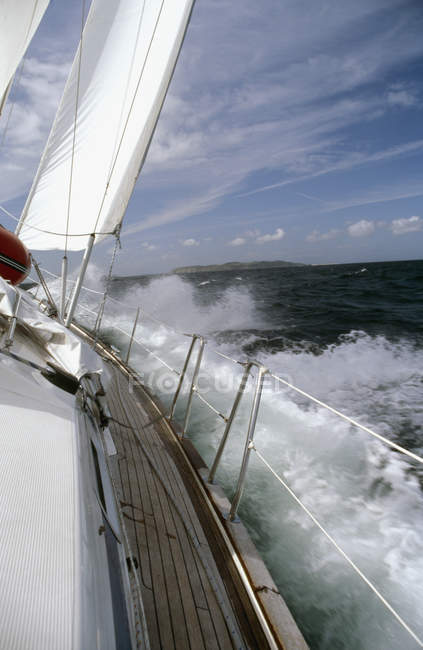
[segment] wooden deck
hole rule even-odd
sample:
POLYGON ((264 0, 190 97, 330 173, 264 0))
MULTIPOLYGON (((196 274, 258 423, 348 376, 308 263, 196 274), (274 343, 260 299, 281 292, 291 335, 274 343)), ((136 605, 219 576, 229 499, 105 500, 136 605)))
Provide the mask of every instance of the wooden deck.
POLYGON ((186 466, 187 462, 163 417, 139 385, 128 391, 128 378, 110 363, 113 380, 107 392, 108 403, 112 416, 110 429, 118 454, 110 457, 111 467, 124 517, 131 550, 136 559, 152 649, 192 649, 267 648, 268 644, 259 624, 241 581, 237 581, 232 565, 205 504, 196 490, 186 466))

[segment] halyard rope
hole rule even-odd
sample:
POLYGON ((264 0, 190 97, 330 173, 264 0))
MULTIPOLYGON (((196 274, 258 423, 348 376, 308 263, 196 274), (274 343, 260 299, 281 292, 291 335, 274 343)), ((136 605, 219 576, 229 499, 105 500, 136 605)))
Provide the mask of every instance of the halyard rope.
MULTIPOLYGON (((77 79, 75 102, 75 108, 73 129, 72 144, 71 162, 69 179, 68 196, 66 222, 66 231, 64 251, 64 257, 66 257, 68 244, 70 215, 72 191, 74 164, 75 154, 76 136, 78 115, 80 91, 81 68, 83 49, 83 40, 85 16, 85 0, 82 0, 80 40, 77 79)), ((66 278, 64 278, 62 282, 66 283, 66 278)))

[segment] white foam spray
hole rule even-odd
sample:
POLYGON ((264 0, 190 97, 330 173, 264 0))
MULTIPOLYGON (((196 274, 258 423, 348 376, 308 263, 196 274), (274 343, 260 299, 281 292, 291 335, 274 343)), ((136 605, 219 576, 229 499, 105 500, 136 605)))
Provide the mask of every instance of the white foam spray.
MULTIPOLYGON (((420 607, 423 597, 423 500, 416 469, 400 455, 330 414, 276 384, 268 383, 264 393, 256 435, 257 447, 346 551, 418 634, 423 635, 420 607)), ((312 523, 256 459, 252 461, 241 512, 276 581, 313 648, 411 649, 417 646, 353 572, 312 523)), ((354 418, 401 443, 409 428, 415 432, 422 422, 421 390, 423 355, 404 340, 393 344, 382 336, 370 337, 364 332, 352 332, 316 355, 307 348, 259 354, 259 360, 279 375, 354 418)), ((112 323, 130 333, 136 306, 141 306, 141 320, 135 337, 172 368, 181 370, 190 340, 178 332, 194 332, 208 335, 208 349, 204 358, 200 389, 213 405, 227 415, 243 369, 217 356, 216 350, 238 359, 246 359, 241 346, 255 338, 253 334, 240 334, 223 344, 215 332, 266 329, 249 292, 239 283, 225 290, 211 306, 200 299, 204 286, 197 288, 175 275, 152 280, 147 286, 133 285, 119 299, 127 305, 126 309, 108 302, 104 319, 105 333, 124 349, 127 339, 112 332, 112 323), (146 312, 176 329, 177 333, 149 318, 146 312)), ((242 453, 252 393, 246 395, 217 476, 230 496, 233 492, 242 453)), ((222 421, 195 398, 189 433, 210 465, 222 433, 222 421)), ((178 378, 140 345, 135 345, 131 362, 168 406, 178 378)), ((182 420, 186 398, 186 390, 175 415, 182 420)), ((92 306, 93 295, 83 299, 92 306)))

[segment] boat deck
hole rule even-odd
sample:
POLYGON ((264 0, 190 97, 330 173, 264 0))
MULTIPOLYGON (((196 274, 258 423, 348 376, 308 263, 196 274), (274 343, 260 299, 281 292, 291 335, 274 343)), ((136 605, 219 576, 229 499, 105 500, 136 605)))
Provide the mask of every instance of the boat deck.
POLYGON ((234 577, 230 557, 226 557, 211 517, 189 480, 190 473, 184 465, 188 465, 163 416, 140 386, 134 386, 128 391, 128 378, 113 365, 109 364, 113 378, 107 392, 108 404, 111 414, 110 429, 118 454, 110 457, 111 468, 127 531, 131 551, 139 568, 139 578, 147 621, 151 648, 190 648, 197 650, 204 648, 230 648, 234 647, 267 648, 268 644, 241 582, 234 577), (215 554, 218 558, 218 570, 215 554))

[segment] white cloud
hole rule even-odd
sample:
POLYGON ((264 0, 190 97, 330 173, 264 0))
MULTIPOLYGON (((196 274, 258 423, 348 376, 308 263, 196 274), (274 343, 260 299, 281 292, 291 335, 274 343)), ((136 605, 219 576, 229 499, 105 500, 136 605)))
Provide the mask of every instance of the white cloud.
MULTIPOLYGON (((187 196, 208 197, 213 187, 222 187, 223 191, 214 201, 218 205, 259 170, 280 170, 280 182, 259 189, 263 191, 309 177, 418 152, 423 149, 422 142, 402 142, 384 151, 376 151, 368 141, 347 142, 344 135, 349 126, 376 119, 388 109, 387 94, 371 84, 386 77, 387 73, 423 51, 415 12, 412 8, 404 10, 400 25, 389 6, 398 0, 361 0, 340 5, 332 0, 328 0, 327 10, 323 12, 309 2, 306 12, 301 4, 266 0, 269 11, 261 11, 254 0, 245 0, 235 6, 226 0, 198 4, 143 174, 143 188, 153 191, 161 182, 168 188, 175 187, 176 197, 186 190, 187 196), (381 11, 387 21, 381 29, 381 11), (222 9, 225 13, 225 26, 221 22, 222 9), (343 43, 340 34, 349 34, 343 43), (281 24, 284 36, 280 40, 281 24)), ((171 217, 167 209, 169 221, 185 217, 183 208, 171 217)), ((146 223, 152 224, 159 215, 147 215, 146 223)), ((397 93, 405 90, 390 85, 389 92, 397 93)))
POLYGON ((421 182, 398 183, 380 186, 379 188, 369 190, 365 189, 363 193, 355 191, 353 195, 349 196, 344 196, 342 200, 325 202, 324 208, 324 212, 332 212, 347 208, 382 203, 404 199, 418 197, 423 195, 423 187, 421 182))
POLYGON ((183 246, 187 247, 198 246, 199 244, 199 242, 193 238, 189 238, 189 239, 184 240, 181 242, 183 246))
POLYGON ((387 100, 390 105, 402 107, 406 108, 414 105, 417 103, 417 99, 415 95, 412 90, 404 88, 400 83, 391 87, 387 94, 387 100))
POLYGON ((368 236, 374 232, 375 226, 373 222, 363 219, 353 224, 348 227, 348 232, 351 237, 361 237, 368 236))
MULTIPOLYGON (((354 147, 344 140, 347 127, 374 118, 388 107, 386 92, 374 88, 371 81, 388 78, 388 73, 423 52, 423 39, 419 38, 418 10, 407 5, 401 8, 401 21, 398 12, 392 10, 399 0, 357 0, 351 4, 328 0, 323 11, 319 3, 282 3, 278 0, 265 0, 266 11, 253 0, 234 3, 230 0, 198 2, 142 176, 143 206, 155 206, 143 210, 144 220, 124 228, 123 236, 152 227, 204 214, 215 208, 231 193, 249 188, 244 184, 257 172, 272 170, 280 185, 369 162, 377 162, 382 156, 400 156, 402 141, 397 148, 377 153, 361 140, 354 147), (163 200, 147 203, 151 195, 163 200), (158 196, 158 187, 167 188, 158 196)), ((50 107, 55 103, 63 83, 61 71, 33 64, 24 74, 22 87, 26 96, 20 111, 15 108, 15 131, 22 150, 19 158, 11 155, 0 170, 0 181, 3 185, 2 200, 7 201, 25 190, 33 174, 40 151, 28 160, 28 142, 35 137, 40 148, 52 116, 50 107), (29 93, 36 98, 38 92, 37 109, 32 115, 26 109, 31 108, 29 93), (6 167, 12 161, 17 163, 16 168, 6 167)), ((404 88, 390 86, 391 101, 407 101, 404 88)))
POLYGON ((256 229, 251 229, 253 230, 248 230, 245 232, 245 236, 248 237, 253 238, 258 238, 256 237, 260 236, 260 230, 256 229))
POLYGON ((146 250, 151 251, 157 250, 157 246, 153 245, 154 244, 150 244, 147 242, 143 242, 142 245, 146 250))
POLYGON ((122 236, 125 237, 150 228, 164 225, 168 223, 180 221, 188 217, 197 216, 203 213, 207 212, 218 204, 219 200, 226 193, 226 186, 219 188, 212 188, 209 193, 194 196, 181 201, 170 201, 160 210, 156 212, 152 212, 145 220, 142 220, 124 229, 122 236))
POLYGON ((326 233, 322 233, 317 230, 312 231, 306 238, 307 241, 312 243, 320 241, 330 240, 335 238, 339 233, 339 229, 332 229, 326 233))
POLYGON ((242 237, 238 237, 234 239, 231 241, 227 244, 234 247, 243 245, 246 243, 246 239, 242 237))
POLYGON ((256 240, 257 243, 261 244, 282 239, 284 237, 285 233, 283 229, 281 228, 277 228, 274 234, 266 234, 259 237, 256 240))
MULTIPOLYGON (((345 171, 358 167, 414 154, 420 154, 423 150, 423 139, 417 140, 370 153, 351 152, 338 157, 333 150, 326 158, 324 155, 315 155, 315 151, 310 146, 309 153, 309 157, 311 162, 308 173, 301 175, 294 175, 287 179, 276 183, 257 188, 253 190, 239 194, 240 197, 245 197, 275 189, 313 178, 323 176, 334 172, 345 171), (320 164, 319 168, 314 170, 312 160, 320 164)), ((329 140, 326 144, 328 147, 333 148, 335 143, 329 140)), ((308 198, 314 198, 301 193, 297 193, 308 198)), ((324 141, 320 141, 320 146, 325 146, 324 141)), ((325 203, 324 201, 317 199, 320 203, 325 203)), ((351 202, 351 206, 357 203, 351 202)), ((332 209, 338 209, 337 206, 332 209)))
POLYGON ((419 216, 412 216, 409 218, 402 218, 395 220, 393 220, 390 227, 394 235, 400 235, 405 234, 411 232, 415 232, 423 230, 423 219, 419 216))

